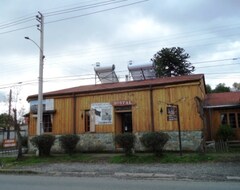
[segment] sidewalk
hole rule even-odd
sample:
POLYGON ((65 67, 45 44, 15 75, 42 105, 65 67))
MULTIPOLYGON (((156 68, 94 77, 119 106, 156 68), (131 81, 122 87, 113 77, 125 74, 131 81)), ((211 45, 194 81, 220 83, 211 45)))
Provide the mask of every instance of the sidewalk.
POLYGON ((24 174, 29 175, 35 174, 39 175, 60 176, 70 176, 81 177, 85 176, 92 177, 99 177, 103 176, 106 177, 124 178, 133 179, 137 178, 146 179, 153 179, 176 180, 183 180, 206 181, 235 181, 240 182, 240 166, 239 162, 220 162, 216 163, 180 164, 117 164, 95 163, 66 163, 44 164, 39 164, 32 166, 19 167, 14 169, 8 170, 1 170, 0 172, 3 173, 24 174))

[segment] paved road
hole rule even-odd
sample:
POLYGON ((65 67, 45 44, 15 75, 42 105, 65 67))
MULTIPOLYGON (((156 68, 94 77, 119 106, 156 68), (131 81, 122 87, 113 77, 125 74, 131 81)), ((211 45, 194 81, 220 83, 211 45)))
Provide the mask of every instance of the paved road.
POLYGON ((187 164, 143 164, 139 165, 133 164, 108 164, 104 163, 100 164, 82 163, 65 163, 47 164, 43 164, 25 167, 18 169, 25 170, 30 170, 42 173, 43 175, 66 176, 70 176, 81 177, 86 176, 93 177, 97 177, 101 176, 105 177, 128 178, 160 178, 176 180, 177 179, 189 180, 202 181, 236 181, 240 182, 240 166, 239 162, 227 162, 225 163, 209 163, 187 164))
POLYGON ((149 189, 154 190, 190 190, 194 189, 195 190, 239 190, 239 183, 233 182, 203 182, 183 181, 149 180, 139 180, 119 179, 107 177, 93 177, 63 177, 41 176, 18 176, 4 175, 0 175, 0 190, 63 190, 114 190, 126 189, 131 190, 145 190, 149 189))

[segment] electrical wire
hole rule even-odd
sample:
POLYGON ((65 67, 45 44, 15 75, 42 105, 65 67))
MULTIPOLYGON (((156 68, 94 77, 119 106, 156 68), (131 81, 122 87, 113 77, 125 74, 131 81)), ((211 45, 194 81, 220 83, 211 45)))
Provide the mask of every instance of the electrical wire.
MULTIPOLYGON (((58 19, 51 21, 45 22, 45 24, 49 24, 58 22, 68 20, 77 18, 82 17, 83 17, 95 14, 110 11, 115 9, 119 9, 121 8, 130 6, 141 3, 148 1, 150 0, 140 0, 142 1, 138 1, 131 3, 130 3, 109 8, 96 11, 94 11, 87 13, 75 16, 73 16, 65 18, 58 19)), ((0 25, 0 29, 4 29, 10 27, 16 26, 16 25, 24 23, 30 21, 35 19, 32 19, 26 18, 19 21, 19 20, 5 24, 4 23, 1 27, 0 25)), ((0 35, 5 34, 11 33, 17 31, 22 30, 36 26, 37 25, 30 25, 32 26, 28 26, 14 29, 5 31, 4 32, 0 32, 0 35)), ((115 3, 117 2, 114 2, 112 3, 100 5, 103 6, 110 5, 115 3)), ((120 0, 116 3, 127 1, 129 0, 120 0)), ((88 9, 92 8, 96 8, 96 6, 92 6, 92 7, 89 5, 88 9)), ((67 12, 66 12, 63 11, 58 13, 65 14, 69 12, 67 12)), ((80 8, 78 11, 81 10, 80 8)), ((57 15, 52 15, 55 16, 57 15)))
POLYGON ((45 17, 49 17, 58 15, 63 14, 75 12, 81 10, 85 10, 94 8, 104 6, 113 4, 121 2, 127 1, 129 0, 120 0, 118 1, 114 0, 108 0, 110 1, 105 1, 97 3, 85 5, 83 6, 79 6, 71 8, 55 11, 51 12, 43 13, 45 17))
MULTIPOLYGON (((224 27, 220 27, 218 28, 222 30, 216 30, 218 31, 222 31, 227 29, 227 27, 223 28, 224 27)), ((233 29, 238 29, 239 26, 237 25, 234 27, 228 27, 232 29, 235 28, 233 29)), ((195 33, 193 32, 192 34, 194 38, 194 34, 195 36, 197 32, 198 32, 200 31, 196 31, 195 33)), ((127 45, 127 43, 124 47, 124 44, 122 47, 118 47, 121 48, 129 46, 127 45)), ((25 28, 29 28, 34 26, 36 25, 33 25, 31 26, 25 28)), ((186 37, 188 33, 185 33, 183 36, 185 35, 186 37)), ((206 38, 201 39, 206 41, 207 38, 206 38)), ((136 43, 135 45, 134 43, 135 46, 140 45, 136 43)), ((204 62, 207 63, 212 62, 214 61, 210 61, 208 62, 204 62)), ((194 63, 197 64, 202 63, 200 62, 196 62, 198 63, 194 63)), ((10 32, 16 31, 19 29, 15 30, 14 30, 10 32)), ((60 21, 56 20, 54 21, 58 22, 60 21)), ((205 46, 210 44, 204 44, 205 46)), ((205 67, 197 67, 199 68, 203 68, 205 67)), ((70 18, 65 18, 68 19, 72 19, 70 18)), ((152 43, 150 42, 145 42, 148 43, 152 43)), ((217 66, 221 66, 222 65, 217 65, 217 66)), ((224 60, 222 61, 226 61, 228 60, 224 60)), ((204 68, 208 67, 210 66, 207 66, 204 68)), ((211 67, 215 67, 215 66, 211 66, 211 67)), ((54 12, 53 10, 52 14, 54 12)), ((57 12, 60 13, 60 12, 61 11, 57 12)), ((15 21, 16 23, 18 22, 16 21, 15 21)), ((58 55, 57 58, 59 57, 58 55)), ((80 16, 82 16, 81 14, 80 16)), ((160 38, 159 40, 161 40, 160 38)), ((216 44, 215 42, 214 44, 216 44)), ((195 45, 194 47, 196 47, 195 45)), ((189 36, 188 37, 189 39, 189 36)))
POLYGON ((150 0, 142 0, 140 1, 139 1, 132 3, 127 4, 114 7, 109 8, 96 11, 90 12, 91 13, 80 14, 82 15, 73 16, 69 17, 56 20, 53 21, 45 22, 45 24, 49 24, 58 22, 68 20, 82 17, 89 16, 91 15, 100 13, 109 11, 121 8, 130 6, 141 3, 148 1, 150 0))

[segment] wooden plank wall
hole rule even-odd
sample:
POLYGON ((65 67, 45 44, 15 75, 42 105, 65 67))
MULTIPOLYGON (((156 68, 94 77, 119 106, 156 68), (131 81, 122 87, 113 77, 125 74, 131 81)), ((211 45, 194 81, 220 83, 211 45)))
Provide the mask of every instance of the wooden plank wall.
MULTIPOLYGON (((56 113, 54 113, 53 120, 53 127, 52 125, 53 131, 51 134, 57 135, 68 134, 74 133, 73 132, 73 99, 71 98, 64 98, 58 99, 60 98, 55 98, 54 101, 54 108, 56 111, 56 113)), ((37 118, 33 118, 33 116, 34 115, 30 114, 29 131, 29 136, 32 136, 36 134, 36 132, 37 118)))
MULTIPOLYGON (((122 100, 128 100, 132 101, 134 105, 132 107, 133 128, 133 132, 139 131, 143 131, 150 128, 149 117, 150 119, 149 104, 149 92, 147 91, 140 91, 136 92, 123 92, 108 94, 96 95, 80 97, 77 98, 77 114, 76 121, 77 129, 77 133, 83 133, 84 131, 84 116, 85 110, 89 110, 91 106, 91 103, 105 102, 109 102, 111 103, 115 101, 122 100), (83 117, 79 117, 79 115, 83 115, 83 117)), ((116 119, 117 119, 115 114, 113 114, 113 124, 111 125, 97 125, 96 128, 96 132, 102 132, 100 133, 109 132, 115 133, 115 123, 116 119)))
POLYGON ((35 119, 31 113, 30 115, 28 128, 28 132, 29 136, 34 136, 36 133, 36 129, 37 121, 36 117, 35 119))
MULTIPOLYGON (((153 110, 155 131, 168 130, 166 131, 178 130, 177 122, 173 121, 167 121, 166 108, 168 103, 178 103, 180 111, 181 130, 201 130, 203 126, 203 123, 197 112, 197 108, 195 100, 194 101, 195 96, 204 97, 204 93, 201 87, 202 83, 197 82, 197 83, 169 86, 158 88, 152 88, 153 106, 154 104, 153 110), (163 112, 161 115, 160 111, 162 107, 163 112)), ((92 103, 105 102, 111 102, 122 100, 130 100, 134 104, 132 107, 132 116, 133 132, 152 131, 151 120, 151 102, 150 98, 151 94, 149 88, 140 90, 121 92, 123 91, 105 94, 86 95, 76 96, 76 134, 85 133, 85 110, 89 110, 92 103)), ((53 134, 70 134, 74 132, 74 97, 54 98, 54 105, 56 112, 54 115, 53 124, 53 134)), ((117 120, 115 112, 113 115, 113 125, 96 125, 96 132, 107 133, 113 133, 117 130, 115 123, 117 120)), ((36 130, 35 126, 36 124, 35 119, 31 117, 30 120, 30 127, 29 131, 30 135, 34 135, 36 130)))
POLYGON ((167 121, 167 104, 178 104, 179 108, 180 118, 180 122, 181 130, 186 131, 199 130, 203 130, 203 122, 199 115, 197 111, 197 105, 194 99, 197 95, 199 98, 203 98, 204 94, 200 89, 198 84, 193 84, 190 86, 186 86, 186 85, 174 87, 170 87, 163 89, 161 89, 154 91, 154 100, 155 104, 158 104, 154 107, 155 129, 157 132, 162 130, 169 131, 174 131, 178 130, 178 125, 177 121, 167 121), (161 108, 163 110, 162 115, 160 112, 161 108))
POLYGON ((69 97, 71 98, 68 98, 54 99, 54 105, 56 112, 54 115, 53 124, 53 134, 70 134, 74 132, 73 129, 74 118, 73 115, 73 98, 69 97))

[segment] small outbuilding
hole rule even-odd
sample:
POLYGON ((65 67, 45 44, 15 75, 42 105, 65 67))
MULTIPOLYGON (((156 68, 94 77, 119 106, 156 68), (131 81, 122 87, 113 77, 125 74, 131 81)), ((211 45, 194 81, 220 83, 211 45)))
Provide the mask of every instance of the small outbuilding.
POLYGON ((212 93, 208 94, 207 93, 204 103, 204 109, 206 114, 207 122, 206 126, 207 130, 207 135, 206 139, 208 140, 212 140, 216 139, 217 132, 221 124, 222 125, 227 125, 233 129, 235 134, 234 139, 236 140, 240 140, 240 93, 239 91, 237 92, 212 93))

